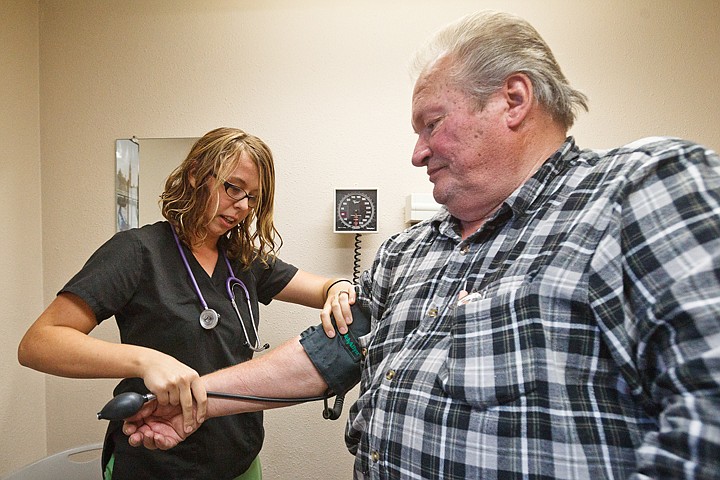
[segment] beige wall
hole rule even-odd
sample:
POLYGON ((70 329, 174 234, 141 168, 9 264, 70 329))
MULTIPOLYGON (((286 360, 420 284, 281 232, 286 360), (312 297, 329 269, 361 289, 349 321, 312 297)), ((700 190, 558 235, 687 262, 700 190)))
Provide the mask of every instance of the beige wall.
POLYGON ((44 306, 43 293, 41 195, 41 173, 39 135, 38 3, 21 0, 2 0, 0 19, 0 128, 0 270, 0 303, 3 307, 0 316, 0 429, 0 475, 11 466, 24 463, 45 454, 47 437, 45 408, 46 404, 44 376, 18 366, 16 353, 17 345, 31 319, 35 318, 44 306))
MULTIPOLYGON (((352 273, 352 237, 332 233, 332 193, 334 187, 377 187, 380 194, 380 235, 364 235, 362 266, 367 267, 380 240, 403 228, 404 200, 409 193, 431 191, 423 172, 412 168, 409 161, 414 139, 409 124, 410 79, 405 66, 414 49, 439 26, 477 8, 500 8, 526 16, 548 40, 571 82, 590 96, 591 113, 583 115, 573 131, 582 147, 609 147, 641 136, 657 134, 684 136, 720 149, 717 80, 720 76, 720 3, 713 0, 515 1, 328 0, 190 1, 2 0, 0 66, 0 147, 3 151, 0 199, 4 227, 0 236, 3 318, 0 324, 0 428, 0 475, 31 460, 77 444, 100 441, 105 427, 94 415, 111 394, 113 381, 58 379, 18 367, 14 351, 23 332, 96 247, 114 233, 114 140, 118 138, 194 137, 220 125, 238 126, 264 138, 275 151, 278 173, 277 222, 285 241, 281 257, 305 269, 330 275, 352 273)), ((352 459, 343 446, 344 423, 322 420, 320 403, 267 412, 267 441, 263 454, 266 478, 350 478, 352 459)), ((263 333, 274 346, 318 320, 316 311, 274 304, 263 310, 263 333)), ((105 322, 93 335, 116 340, 113 322, 105 322)))

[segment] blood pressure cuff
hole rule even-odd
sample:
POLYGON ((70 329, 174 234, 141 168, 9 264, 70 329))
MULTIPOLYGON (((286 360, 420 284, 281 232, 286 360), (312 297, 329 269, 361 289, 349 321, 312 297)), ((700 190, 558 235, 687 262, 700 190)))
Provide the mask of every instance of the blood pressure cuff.
POLYGON ((333 317, 332 322, 336 330, 335 338, 328 338, 323 329, 322 324, 310 327, 301 333, 300 342, 308 356, 328 385, 329 389, 337 395, 343 395, 359 382, 361 375, 361 364, 364 358, 363 349, 360 345, 358 338, 369 333, 371 325, 369 315, 360 306, 359 301, 351 307, 353 321, 348 327, 348 332, 344 334, 339 334, 333 317))

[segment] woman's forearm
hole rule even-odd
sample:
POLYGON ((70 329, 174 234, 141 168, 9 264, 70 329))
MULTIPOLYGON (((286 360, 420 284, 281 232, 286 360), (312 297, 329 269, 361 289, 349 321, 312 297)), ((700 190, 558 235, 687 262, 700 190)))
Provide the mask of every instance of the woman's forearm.
POLYGON ((118 378, 142 376, 147 365, 155 361, 155 357, 161 355, 142 347, 108 342, 88 336, 97 325, 94 315, 86 303, 78 297, 68 294, 61 294, 55 299, 27 331, 18 347, 18 362, 24 366, 46 373, 65 377, 80 378, 118 378))

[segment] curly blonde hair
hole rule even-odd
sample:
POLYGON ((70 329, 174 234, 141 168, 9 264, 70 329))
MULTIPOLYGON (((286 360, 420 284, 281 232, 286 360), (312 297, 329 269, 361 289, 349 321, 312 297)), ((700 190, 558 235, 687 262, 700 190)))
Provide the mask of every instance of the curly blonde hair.
POLYGON ((275 175, 273 156, 268 146, 259 138, 236 128, 221 127, 207 133, 195 142, 186 158, 167 178, 160 202, 162 214, 175 229, 181 241, 189 246, 204 240, 207 235, 207 226, 214 215, 210 215, 208 207, 216 192, 223 188, 223 184, 236 168, 242 154, 246 154, 257 166, 259 176, 258 203, 240 224, 221 239, 221 246, 229 258, 238 259, 246 269, 256 258, 267 264, 268 257, 276 254, 282 244, 282 239, 273 222, 275 175), (211 176, 217 177, 217 182, 207 182, 211 176))

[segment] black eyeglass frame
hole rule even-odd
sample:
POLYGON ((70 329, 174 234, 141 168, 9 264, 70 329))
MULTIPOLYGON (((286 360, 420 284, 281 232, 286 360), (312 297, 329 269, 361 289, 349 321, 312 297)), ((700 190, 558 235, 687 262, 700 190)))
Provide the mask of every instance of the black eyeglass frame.
MULTIPOLYGON (((240 201, 247 198, 248 202, 248 206, 251 208, 255 208, 258 203, 258 197, 251 195, 241 187, 232 183, 228 181, 224 181, 223 186, 226 194, 232 199, 236 201, 240 201), (235 191, 238 192, 234 194, 230 191, 235 191)), ((216 174, 212 174, 213 177, 217 178, 216 174)))

